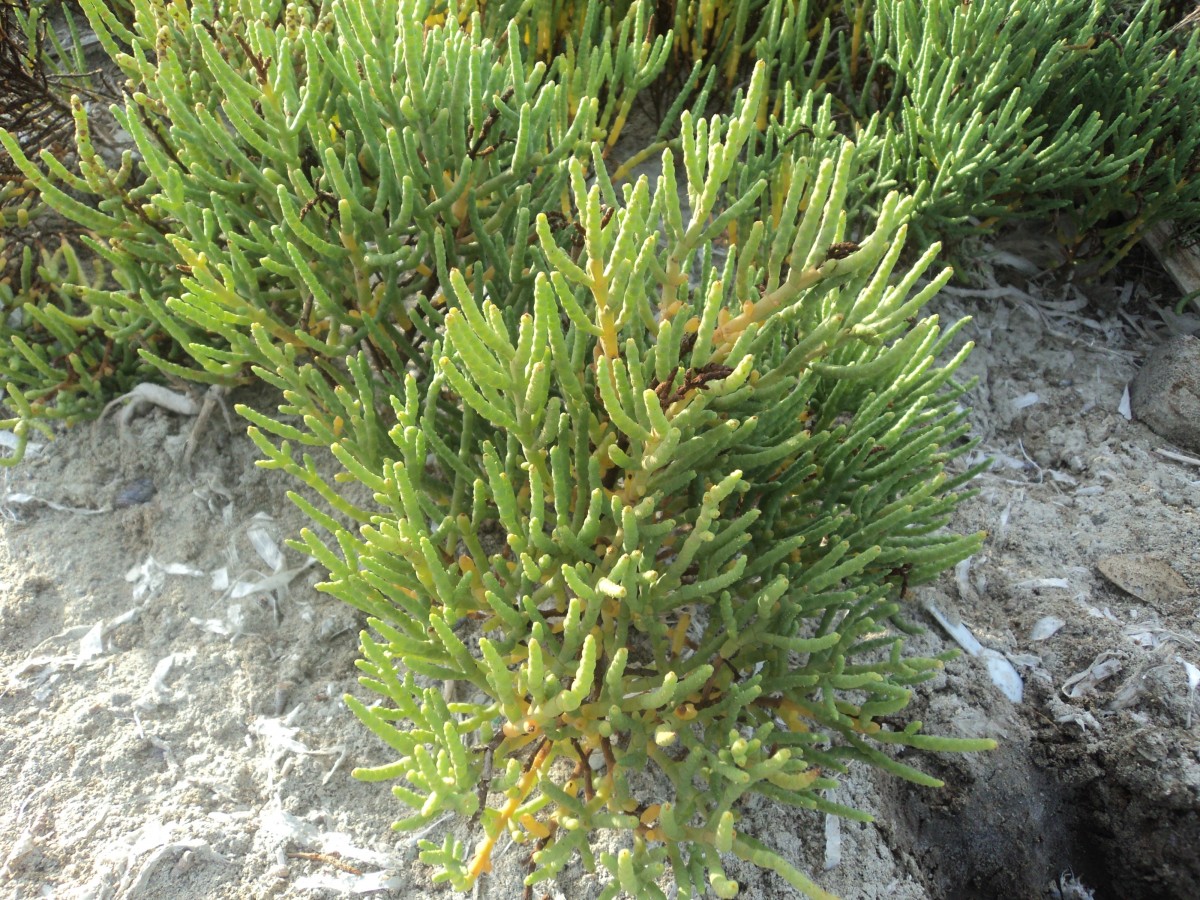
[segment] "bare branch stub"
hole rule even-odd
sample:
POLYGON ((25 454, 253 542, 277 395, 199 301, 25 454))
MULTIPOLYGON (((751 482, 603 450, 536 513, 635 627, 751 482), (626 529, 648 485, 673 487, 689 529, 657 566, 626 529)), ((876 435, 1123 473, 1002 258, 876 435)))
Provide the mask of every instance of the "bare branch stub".
POLYGON ((839 260, 844 259, 856 252, 860 249, 860 245, 853 241, 843 241, 831 245, 827 252, 826 259, 839 260))
POLYGON ((692 391, 701 389, 708 383, 726 378, 734 371, 731 367, 715 362, 710 362, 701 367, 688 369, 683 376, 682 382, 672 390, 671 386, 678 380, 678 367, 669 379, 660 383, 656 382, 651 385, 664 412, 674 403, 685 398, 692 391))

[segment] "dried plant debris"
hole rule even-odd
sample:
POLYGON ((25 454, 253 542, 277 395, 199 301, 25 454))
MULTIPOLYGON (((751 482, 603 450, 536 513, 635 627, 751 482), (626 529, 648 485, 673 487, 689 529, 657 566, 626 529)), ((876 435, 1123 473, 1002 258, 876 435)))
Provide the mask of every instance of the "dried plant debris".
POLYGON ((1187 597, 1195 598, 1198 592, 1192 590, 1184 579, 1164 560, 1148 554, 1122 554, 1104 557, 1097 562, 1097 568, 1108 581, 1125 592, 1159 610, 1165 612, 1173 610, 1178 602, 1187 597))
MULTIPOLYGON (((28 155, 35 156, 45 148, 63 155, 74 130, 74 123, 68 99, 70 84, 61 73, 54 71, 47 57, 47 20, 31 13, 31 0, 0 0, 0 127, 18 136, 22 148, 28 155)), ((12 159, 6 154, 0 157, 0 178, 13 179, 19 177, 19 170, 12 159)))

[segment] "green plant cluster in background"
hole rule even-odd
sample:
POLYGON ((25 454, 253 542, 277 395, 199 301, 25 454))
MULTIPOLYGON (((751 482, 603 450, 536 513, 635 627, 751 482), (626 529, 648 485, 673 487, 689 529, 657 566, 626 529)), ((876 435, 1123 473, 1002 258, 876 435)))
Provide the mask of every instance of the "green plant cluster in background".
POLYGON ((846 101, 863 131, 855 139, 876 149, 881 182, 914 193, 918 202, 917 228, 922 240, 989 231, 1016 218, 1057 216, 1061 238, 1072 257, 1098 259, 1100 272, 1117 264, 1152 224, 1171 219, 1193 231, 1200 219, 1200 125, 1185 111, 1200 100, 1200 30, 1172 31, 1161 3, 1120 4, 1080 0, 967 4, 946 0, 880 0, 873 31, 865 40, 868 61, 858 97, 846 101))
MULTIPOLYGON (((450 811, 469 827, 421 846, 436 878, 464 891, 488 871, 504 834, 532 848, 528 885, 553 878, 575 859, 608 874, 605 896, 659 897, 672 879, 683 895, 734 896, 729 855, 772 870, 813 897, 822 890, 742 823, 750 796, 855 817, 826 796, 850 763, 863 762, 925 785, 937 782, 887 751, 893 744, 923 750, 984 750, 991 741, 925 735, 919 722, 896 724, 917 686, 946 661, 906 656, 898 625, 904 591, 970 556, 982 539, 944 530, 974 471, 956 371, 969 349, 947 353, 954 333, 921 310, 951 275, 934 264, 941 246, 1027 216, 1054 216, 1073 255, 1116 262, 1152 223, 1195 227, 1200 44, 1160 3, 691 0, 684 2, 349 0, 79 0, 83 15, 126 82, 113 114, 128 147, 115 155, 82 98, 43 78, 43 97, 75 127, 74 155, 63 163, 20 118, 4 118, 0 140, 16 169, 0 189, 0 215, 39 236, 7 261, 0 293, 0 369, 18 440, 50 419, 80 419, 141 379, 167 376, 228 387, 260 380, 280 390, 279 418, 240 406, 268 466, 290 472, 314 526, 295 543, 328 569, 327 591, 368 614, 360 664, 378 703, 346 702, 397 758, 358 776, 392 784, 407 811, 397 828, 428 828, 450 811), (309 449, 332 451, 343 470, 327 480, 309 449), (593 852, 598 832, 616 833, 616 851, 593 852), (649 131, 629 127, 650 109, 658 119, 649 131)), ((29 75, 82 69, 78 38, 39 41, 39 24, 58 4, 28 0, 6 11, 5 32, 29 75)))
MULTIPOLYGON (((522 264, 505 251, 538 212, 557 213, 552 225, 567 227, 561 161, 599 144, 619 184, 637 161, 679 148, 678 113, 724 111, 756 59, 768 64, 768 87, 757 116, 759 169, 740 174, 738 189, 767 173, 772 180, 755 215, 774 225, 781 211, 794 158, 830 154, 849 136, 860 150, 849 228, 867 229, 892 189, 914 196, 912 227, 919 246, 991 231, 1018 217, 1054 215, 1070 255, 1111 267, 1153 225, 1168 219, 1186 232, 1194 228, 1199 194, 1195 173, 1200 128, 1187 113, 1200 99, 1198 31, 1170 26, 1178 15, 1160 3, 1070 2, 799 2, 795 0, 587 3, 578 0, 429 3, 407 10, 424 28, 408 37, 391 16, 336 3, 85 3, 89 21, 129 82, 118 119, 136 146, 137 164, 107 166, 62 80, 45 92, 58 123, 79 119, 78 170, 67 170, 50 152, 37 167, 38 136, 9 116, 5 149, 21 172, 4 181, 3 216, 22 221, 50 204, 92 237, 108 271, 84 275, 55 237, 8 251, 0 357, 13 418, 1 423, 24 435, 50 417, 75 421, 153 370, 190 379, 237 385, 261 359, 248 335, 251 322, 333 361, 360 344, 423 365, 421 347, 440 326, 433 244, 441 244, 449 266, 490 255, 489 277, 510 282, 522 264), (238 284, 232 311, 214 321, 193 298, 216 289, 190 270, 202 254, 212 278, 238 284), (648 145, 627 150, 617 143, 637 103, 652 104, 662 123, 648 145), (334 281, 312 289, 314 267, 326 260, 334 281), (423 31, 440 23, 457 26, 435 38, 423 31), (394 265, 402 278, 379 278, 394 265)), ((23 0, 5 7, 7 44, 28 76, 82 69, 76 19, 55 0, 23 0), (63 16, 58 33, 44 24, 55 10, 63 16)))

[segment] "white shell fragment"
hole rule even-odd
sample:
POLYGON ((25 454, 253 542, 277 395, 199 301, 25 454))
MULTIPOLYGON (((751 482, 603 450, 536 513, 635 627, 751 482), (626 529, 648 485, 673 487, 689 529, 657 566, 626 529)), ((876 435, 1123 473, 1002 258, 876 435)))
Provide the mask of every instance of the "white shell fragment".
POLYGON ((1154 650, 1165 642, 1170 634, 1164 629, 1135 624, 1125 627, 1123 631, 1133 644, 1147 650, 1154 650))
POLYGON ((1051 900, 1094 900, 1094 891, 1077 878, 1074 873, 1069 870, 1060 874, 1048 887, 1047 893, 1051 900))
POLYGON ((148 709, 167 702, 171 699, 172 693, 167 683, 167 679, 174 667, 187 661, 187 655, 180 653, 173 653, 159 660, 151 674, 145 694, 138 704, 139 708, 148 709))
POLYGON ((221 636, 228 636, 232 633, 232 629, 221 618, 213 618, 203 619, 195 617, 190 617, 189 622, 207 632, 221 636))
POLYGON ((1032 628, 1030 638, 1033 641, 1043 641, 1048 639, 1065 626, 1066 622, 1062 619, 1054 616, 1047 616, 1038 620, 1032 628))
POLYGON ((1064 484, 1071 486, 1076 486, 1079 484, 1078 480, 1069 474, 1064 472, 1060 472, 1056 470, 1048 470, 1049 477, 1057 483, 1064 484))
POLYGON ((90 626, 84 625, 73 626, 43 641, 40 647, 52 642, 79 640, 78 651, 63 654, 31 656, 11 666, 0 683, 0 695, 6 691, 31 688, 37 699, 44 700, 52 694, 60 672, 66 666, 78 669, 104 656, 104 637, 119 625, 135 620, 141 611, 141 607, 135 607, 108 621, 101 620, 90 626), (34 670, 39 673, 27 681, 24 676, 34 670))
POLYGON ((206 841, 198 839, 189 839, 172 842, 158 847, 141 866, 137 876, 124 896, 132 898, 150 896, 147 888, 156 867, 165 860, 181 852, 185 853, 192 852, 210 861, 225 865, 233 865, 230 861, 214 850, 206 841))
POLYGON ((320 873, 301 877, 292 883, 296 889, 323 890, 342 895, 355 895, 400 889, 406 883, 400 876, 384 871, 357 873, 320 873))
MULTIPOLYGON (((367 893, 384 890, 396 890, 404 884, 401 876, 394 874, 405 862, 397 856, 356 846, 350 836, 340 832, 324 832, 311 822, 284 811, 276 799, 261 814, 260 827, 255 839, 260 844, 282 848, 291 845, 341 857, 356 863, 379 867, 379 870, 356 873, 318 873, 296 879, 291 885, 299 889, 332 890, 341 895, 367 893)), ((412 835, 414 842, 432 829, 428 828, 412 835)), ((446 821, 444 817, 431 825, 435 828, 446 821)))
POLYGON ((0 871, 5 877, 6 881, 21 870, 23 862, 35 854, 37 847, 32 831, 26 829, 14 843, 6 857, 0 871))
POLYGON ((1023 681, 1013 664, 1002 654, 989 648, 985 648, 979 655, 984 661, 991 680, 1012 703, 1020 703, 1023 698, 1023 681))
POLYGON ((1200 668, 1185 660, 1178 659, 1184 666, 1188 681, 1189 691, 1194 694, 1200 682, 1200 668))
POLYGON ((262 739, 269 756, 276 762, 289 752, 304 755, 318 754, 322 752, 313 750, 294 737, 300 729, 287 724, 283 718, 260 716, 251 721, 248 730, 262 739))
POLYGON ((232 599, 239 599, 253 594, 268 593, 288 586, 295 577, 315 564, 315 559, 310 558, 299 566, 283 570, 269 576, 252 580, 240 580, 235 583, 230 595, 232 599))
POLYGON ((1121 661, 1109 652, 1105 651, 1098 655, 1091 665, 1085 670, 1067 679, 1062 688, 1064 695, 1069 698, 1074 699, 1085 696, 1095 690, 1100 683, 1116 674, 1121 668, 1121 661))
POLYGON ((1132 415, 1130 393, 1128 384, 1126 385, 1123 392, 1122 397, 1117 410, 1120 415, 1128 421, 1132 421, 1132 415))
POLYGON ((274 572, 279 572, 284 566, 284 556, 278 545, 270 533, 268 526, 274 520, 267 514, 260 511, 253 516, 252 520, 253 524, 247 528, 246 535, 251 544, 262 561, 274 572))
POLYGON ((1156 448, 1154 452, 1159 455, 1167 459, 1184 464, 1194 466, 1200 466, 1200 458, 1179 453, 1163 448, 1156 448))
MULTIPOLYGON (((7 430, 0 430, 0 448, 10 450, 15 452, 20 445, 20 439, 14 432, 7 430)), ((41 452, 45 445, 31 440, 27 442, 25 452, 26 458, 31 458, 41 452)), ((0 392, 1 397, 3 392, 0 392)))
POLYGON ((50 501, 25 492, 9 492, 0 497, 0 501, 4 506, 13 505, 41 504, 53 510, 83 515, 95 515, 110 511, 104 508, 96 509, 69 506, 50 501))
MULTIPOLYGON (((307 557, 299 565, 285 568, 285 555, 272 533, 275 528, 274 519, 267 513, 261 511, 255 513, 245 531, 246 537, 260 559, 270 570, 270 574, 264 576, 259 572, 245 572, 236 577, 231 576, 227 566, 211 572, 213 591, 228 591, 228 599, 237 600, 253 595, 270 594, 277 591, 284 591, 293 580, 316 563, 315 558, 307 557)), ((231 559, 237 560, 236 542, 231 542, 228 553, 231 559)))
POLYGON ((79 653, 75 663, 76 668, 103 654, 104 622, 100 621, 95 623, 81 639, 79 647, 79 653))
POLYGON ((1020 703, 1023 697, 1023 682, 1015 667, 1004 655, 993 649, 984 647, 965 625, 945 613, 931 597, 924 601, 925 608, 956 642, 970 655, 982 659, 992 681, 1008 699, 1014 703, 1020 703))
POLYGON ((163 585, 167 575, 181 575, 193 577, 201 577, 208 574, 199 569, 182 563, 159 563, 153 556, 149 556, 142 564, 133 567, 125 574, 125 580, 133 585, 133 597, 136 602, 154 595, 163 585))
POLYGON ((1035 392, 1029 392, 1011 401, 1014 410, 1019 411, 1027 408, 1040 402, 1040 396, 1035 392))
POLYGON ((1042 268, 1027 258, 1016 253, 1000 249, 990 249, 987 255, 987 260, 995 266, 1011 268, 1022 274, 1029 276, 1036 276, 1042 272, 1042 268))
POLYGON ((1069 580, 1065 578, 1036 578, 1034 579, 1028 579, 1017 583, 1015 587, 1039 590, 1052 588, 1065 589, 1069 589, 1071 585, 1069 580))
POLYGON ((1000 516, 995 540, 998 547, 1003 547, 1006 541, 1013 504, 1011 500, 1005 507, 1000 516))
POLYGON ((955 575, 955 582, 960 599, 969 600, 973 595, 970 583, 970 566, 974 557, 968 557, 957 564, 954 571, 955 575))
POLYGON ((833 814, 827 814, 825 818, 825 852, 824 867, 826 871, 837 867, 841 863, 842 852, 841 817, 833 814))
POLYGON ((1186 719, 1185 727, 1190 728, 1192 723, 1192 713, 1194 708, 1197 688, 1200 684, 1200 668, 1180 657, 1175 658, 1184 666, 1187 677, 1188 687, 1188 713, 1186 719))

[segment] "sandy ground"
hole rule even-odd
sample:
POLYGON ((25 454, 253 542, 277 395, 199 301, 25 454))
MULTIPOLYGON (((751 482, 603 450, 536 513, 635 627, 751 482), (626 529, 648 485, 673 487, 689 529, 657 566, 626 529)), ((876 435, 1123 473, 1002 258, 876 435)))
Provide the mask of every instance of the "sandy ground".
MULTIPOLYGON (((344 708, 344 692, 368 698, 355 681, 357 613, 314 589, 322 573, 282 542, 306 522, 286 498, 288 477, 256 468, 251 441, 211 424, 187 471, 181 461, 192 421, 155 409, 127 424, 75 428, 0 478, 0 898, 305 898, 367 893, 398 898, 449 896, 418 861, 414 838, 387 829, 402 808, 382 786, 356 783, 350 769, 385 762, 389 754, 344 708)), ((1028 268, 1029 246, 1006 246, 981 265, 981 291, 953 289, 934 303, 942 317, 975 316, 964 336, 980 345, 968 362, 975 425, 995 463, 957 514, 956 528, 990 532, 982 552, 935 585, 912 589, 910 619, 928 629, 909 646, 936 653, 953 643, 925 606, 964 623, 989 653, 962 657, 922 690, 910 713, 935 732, 996 737, 996 753, 950 758, 920 754, 919 764, 948 782, 939 792, 857 769, 834 796, 876 815, 873 824, 843 823, 761 802, 747 809, 746 825, 847 900, 1052 897, 1193 898, 1200 879, 1200 713, 1194 692, 1200 664, 1200 467, 1163 456, 1164 441, 1118 412, 1124 388, 1146 352, 1169 334, 1153 304, 1163 285, 1133 266, 1083 291, 1028 268), (1007 699, 988 674, 1006 659, 1022 678, 1021 701, 1007 699)), ((520 898, 525 851, 510 847, 477 896, 520 898)), ((533 896, 573 900, 597 895, 599 878, 576 870, 533 896)), ((795 896, 773 876, 731 864, 749 899, 795 896)), ((236 397, 269 410, 269 394, 236 397)))

